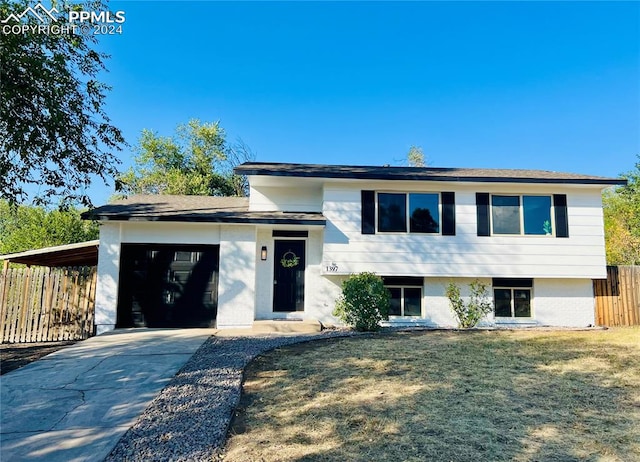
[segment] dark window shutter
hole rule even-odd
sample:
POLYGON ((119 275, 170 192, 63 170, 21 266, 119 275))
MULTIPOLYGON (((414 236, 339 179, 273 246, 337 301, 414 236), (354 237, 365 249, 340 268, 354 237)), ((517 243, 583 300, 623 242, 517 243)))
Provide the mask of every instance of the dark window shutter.
POLYGON ((567 199, 566 195, 562 194, 553 194, 553 203, 554 205, 555 217, 556 237, 567 238, 569 237, 568 215, 567 210, 567 199))
POLYGON ((362 211, 361 220, 361 230, 362 234, 375 234, 375 191, 371 191, 361 190, 361 213, 362 211))
POLYGON ((455 215, 455 192, 441 192, 442 208, 442 235, 451 236, 455 236, 456 232, 455 215))
POLYGON ((489 193, 476 193, 477 217, 477 236, 490 236, 490 219, 489 215, 490 211, 489 204, 489 193))

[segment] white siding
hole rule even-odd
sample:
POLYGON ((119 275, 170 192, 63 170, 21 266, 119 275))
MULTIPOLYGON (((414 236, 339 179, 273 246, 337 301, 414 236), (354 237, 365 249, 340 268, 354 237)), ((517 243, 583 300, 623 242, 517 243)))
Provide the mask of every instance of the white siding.
POLYGON ((115 329, 119 278, 120 248, 120 225, 117 223, 111 223, 107 222, 100 225, 100 242, 98 255, 98 259, 95 310, 95 323, 98 334, 115 329))
POLYGON ((250 211, 273 211, 296 212, 322 212, 322 190, 321 186, 309 186, 299 185, 294 188, 277 187, 269 186, 251 187, 250 192, 250 211))
POLYGON ((341 292, 341 282, 343 278, 335 277, 323 277, 321 265, 322 263, 322 251, 323 233, 320 229, 309 232, 309 242, 307 248, 307 256, 308 260, 305 278, 305 319, 316 319, 325 324, 334 324, 338 322, 332 314, 335 307, 335 302, 341 292))
POLYGON ((251 226, 222 226, 220 232, 220 257, 217 324, 217 328, 227 328, 250 327, 254 319, 254 309, 256 297, 255 286, 256 258, 256 228, 251 226))
POLYGON ((459 277, 481 277, 598 278, 605 277, 604 237, 600 190, 596 188, 538 185, 488 185, 430 184, 418 190, 415 183, 380 183, 363 184, 326 184, 324 192, 324 214, 328 221, 325 233, 323 261, 323 271, 334 262, 338 269, 337 274, 347 274, 365 271, 372 271, 382 275, 409 275, 459 277), (407 191, 456 191, 456 236, 426 235, 396 233, 361 235, 361 189, 407 191), (568 203, 569 239, 541 236, 477 236, 475 192, 505 193, 566 194, 568 203))
POLYGON ((172 244, 195 244, 214 245, 220 243, 220 226, 215 224, 202 223, 144 222, 127 222, 122 224, 121 242, 126 243, 172 244))
POLYGON ((592 281, 587 279, 571 279, 567 280, 553 279, 535 279, 534 284, 533 314, 537 324, 552 326, 583 327, 595 325, 595 312, 592 281))
POLYGON ((255 265, 256 271, 255 277, 256 281, 256 319, 260 320, 273 318, 272 306, 273 292, 273 263, 274 247, 271 228, 258 228, 256 240, 257 253, 255 265), (267 260, 263 262, 260 258, 260 250, 262 246, 267 246, 267 260))

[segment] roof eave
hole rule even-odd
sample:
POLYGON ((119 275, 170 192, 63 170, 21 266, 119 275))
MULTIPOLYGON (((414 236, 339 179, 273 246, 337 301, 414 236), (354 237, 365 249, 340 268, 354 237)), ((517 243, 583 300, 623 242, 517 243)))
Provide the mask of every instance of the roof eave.
POLYGON ((179 222, 202 223, 252 224, 282 224, 293 225, 316 226, 326 226, 326 219, 322 218, 315 219, 307 218, 283 217, 238 217, 183 215, 155 215, 133 216, 119 215, 101 214, 90 218, 102 221, 124 221, 147 222, 179 222))
POLYGON ((357 172, 348 175, 340 172, 292 172, 263 169, 240 169, 239 173, 249 176, 265 176, 311 178, 344 179, 383 180, 424 181, 449 182, 480 183, 553 184, 574 184, 610 186, 628 184, 626 179, 611 179, 605 178, 601 179, 557 178, 488 177, 468 176, 470 177, 434 175, 421 175, 401 174, 392 172, 384 174, 375 173, 357 172))
POLYGON ((99 240, 94 240, 83 242, 31 250, 10 254, 0 255, 0 260, 29 265, 48 266, 52 267, 75 266, 95 266, 97 263, 97 250, 99 246, 99 240))

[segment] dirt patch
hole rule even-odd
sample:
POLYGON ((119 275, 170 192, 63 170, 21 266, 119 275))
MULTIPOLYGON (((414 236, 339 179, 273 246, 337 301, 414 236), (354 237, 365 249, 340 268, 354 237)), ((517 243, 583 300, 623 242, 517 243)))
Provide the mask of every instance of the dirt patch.
POLYGON ((4 344, 0 345, 0 375, 4 374, 24 366, 60 349, 75 343, 75 341, 62 341, 60 342, 34 343, 14 344, 4 344))

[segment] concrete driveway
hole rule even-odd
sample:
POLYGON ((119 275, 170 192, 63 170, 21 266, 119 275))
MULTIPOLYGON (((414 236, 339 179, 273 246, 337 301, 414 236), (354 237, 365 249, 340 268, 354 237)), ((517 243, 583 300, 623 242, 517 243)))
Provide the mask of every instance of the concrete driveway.
POLYGON ((215 329, 126 329, 107 333, 67 347, 15 371, 0 376, 0 458, 3 462, 39 460, 51 462, 62 461, 103 461, 121 437, 143 411, 208 337, 215 333, 215 329))

